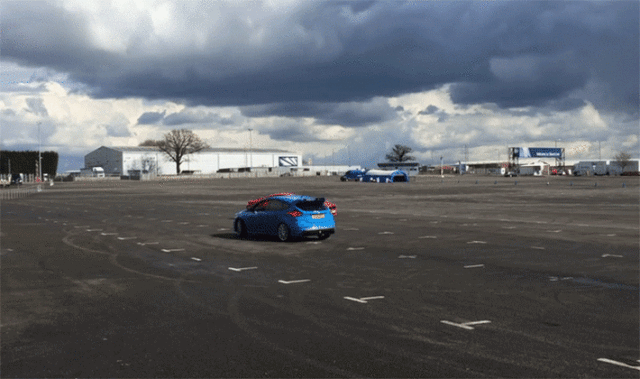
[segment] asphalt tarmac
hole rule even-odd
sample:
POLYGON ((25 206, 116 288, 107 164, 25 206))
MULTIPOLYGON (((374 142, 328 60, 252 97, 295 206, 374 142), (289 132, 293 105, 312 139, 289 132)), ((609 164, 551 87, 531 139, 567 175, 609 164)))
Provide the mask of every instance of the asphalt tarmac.
POLYGON ((28 197, 1 202, 1 377, 488 377, 572 377, 627 378, 640 376, 639 275, 639 182, 637 177, 581 177, 513 178, 464 176, 460 177, 421 177, 408 184, 342 183, 335 177, 193 180, 138 182, 127 181, 58 183, 28 197), (323 242, 312 238, 284 243, 265 237, 236 238, 232 229, 234 215, 250 200, 278 191, 325 197, 337 205, 337 233, 323 242))

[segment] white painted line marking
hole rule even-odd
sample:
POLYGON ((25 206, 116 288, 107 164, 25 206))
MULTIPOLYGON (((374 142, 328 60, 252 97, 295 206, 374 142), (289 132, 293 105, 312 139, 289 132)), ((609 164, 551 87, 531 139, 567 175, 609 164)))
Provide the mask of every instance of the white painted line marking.
POLYGON ((197 215, 211 215, 208 213, 200 213, 197 215))
POLYGON ((501 227, 504 229, 516 229, 516 227, 514 226, 510 226, 506 227, 501 227))
POLYGON ((228 228, 219 228, 216 230, 221 231, 231 230, 228 228))
POLYGON ((191 259, 195 261, 201 261, 201 259, 200 258, 192 257, 191 259))
POLYGON ((350 247, 345 250, 351 251, 356 250, 364 250, 364 247, 350 247))
POLYGON ((394 234, 393 232, 385 231, 384 232, 380 232, 377 234, 382 235, 390 235, 394 234))
POLYGON ((143 243, 139 242, 136 244, 143 246, 148 245, 152 245, 159 244, 159 242, 147 242, 143 243))
POLYGON ((549 280, 552 281, 558 281, 558 277, 549 277, 549 280))
POLYGON ((253 267, 237 268, 230 267, 227 269, 238 272, 242 271, 247 270, 257 269, 259 267, 253 267))
POLYGON ((475 328, 461 324, 456 323, 445 320, 441 320, 441 324, 442 323, 449 325, 455 326, 461 328, 469 330, 473 330, 475 328))
POLYGON ((435 239, 438 237, 436 236, 421 236, 417 238, 421 239, 435 239))
POLYGON ((549 230, 546 232, 555 233, 559 233, 563 231, 561 230, 549 230))
POLYGON ((433 224, 437 224, 441 222, 439 221, 432 221, 429 223, 433 224))
POLYGON ((104 229, 87 229, 86 231, 90 232, 97 231, 101 231, 104 229))
POLYGON ((464 267, 465 269, 472 268, 479 268, 484 267, 484 264, 478 264, 474 265, 465 265, 464 267))
POLYGON ((186 249, 161 249, 161 251, 168 253, 173 252, 183 251, 186 249))
POLYGON ((456 323, 449 321, 445 320, 441 320, 441 323, 458 327, 468 330, 473 330, 474 328, 470 325, 478 325, 482 324, 491 323, 491 321, 487 320, 476 321, 472 322, 460 323, 456 323))
POLYGON ((617 235, 615 234, 608 234, 605 236, 609 237, 613 237, 617 235))
POLYGON ((163 220, 160 222, 167 223, 171 222, 174 220, 163 220))
POLYGON ((186 225, 190 223, 188 222, 182 222, 178 223, 178 225, 186 225))
POLYGON ((384 299, 384 296, 379 296, 369 297, 359 298, 359 299, 347 296, 343 298, 345 299, 361 303, 367 303, 369 300, 384 299))
POLYGON ((119 233, 103 233, 105 232, 101 233, 101 235, 105 236, 112 235, 116 235, 119 233))
POLYGON ((561 278, 561 280, 570 280, 574 278, 572 277, 565 277, 561 278))
POLYGON ((598 361, 611 364, 616 365, 627 368, 638 370, 640 371, 640 366, 632 366, 624 363, 609 359, 605 358, 598 358, 598 361))
POLYGON ((485 244, 488 242, 484 241, 469 241, 471 242, 467 242, 467 244, 485 244))
POLYGON ((603 254, 601 257, 605 258, 608 257, 623 258, 623 256, 621 255, 607 254, 603 254))
POLYGON ((120 240, 126 240, 135 239, 138 237, 117 237, 119 241, 120 240))
POLYGON ((87 225, 85 226, 74 226, 74 228, 87 228, 91 226, 87 225))
POLYGON ((535 246, 531 246, 532 249, 545 250, 545 247, 535 246))
POLYGON ((209 225, 203 225, 205 224, 201 225, 197 225, 197 227, 206 227, 209 225))
POLYGON ((414 255, 408 255, 410 256, 403 255, 399 255, 398 258, 403 259, 414 259, 418 256, 414 255))
POLYGON ((299 283, 308 282, 311 280, 309 279, 302 279, 300 280, 294 280, 290 281, 278 280, 279 283, 284 284, 295 284, 299 283))
POLYGON ((360 298, 360 300, 366 301, 378 299, 384 299, 384 296, 373 296, 375 297, 370 297, 360 298))
POLYGON ((306 244, 312 244, 317 245, 315 244, 320 244, 323 242, 319 241, 308 241, 310 242, 306 242, 306 244))
POLYGON ((349 231, 357 231, 360 229, 356 228, 347 228, 342 230, 349 231))
POLYGON ((362 300, 351 297, 346 296, 346 297, 343 298, 345 299, 357 302, 363 303, 367 303, 367 302, 362 300))

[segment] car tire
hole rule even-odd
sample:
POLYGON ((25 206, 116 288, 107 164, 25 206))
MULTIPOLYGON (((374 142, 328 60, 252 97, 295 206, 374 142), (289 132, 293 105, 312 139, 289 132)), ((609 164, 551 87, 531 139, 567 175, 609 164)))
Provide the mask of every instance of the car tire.
POLYGON ((331 233, 325 232, 320 232, 318 235, 318 239, 320 240, 324 240, 330 237, 331 235, 331 233))
POLYGON ((280 241, 284 242, 289 240, 290 238, 290 233, 289 228, 286 224, 282 223, 278 225, 277 232, 277 236, 280 241))
POLYGON ((234 230, 235 230, 238 237, 243 238, 247 237, 247 230, 244 221, 240 220, 241 219, 236 219, 234 223, 234 230))

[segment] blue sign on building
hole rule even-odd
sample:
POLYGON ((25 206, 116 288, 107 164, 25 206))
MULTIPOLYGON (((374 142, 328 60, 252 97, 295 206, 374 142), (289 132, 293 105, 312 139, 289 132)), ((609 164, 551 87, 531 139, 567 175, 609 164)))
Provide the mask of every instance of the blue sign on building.
POLYGON ((563 156, 562 148, 531 148, 517 147, 513 149, 513 156, 519 158, 554 158, 561 159, 563 156))

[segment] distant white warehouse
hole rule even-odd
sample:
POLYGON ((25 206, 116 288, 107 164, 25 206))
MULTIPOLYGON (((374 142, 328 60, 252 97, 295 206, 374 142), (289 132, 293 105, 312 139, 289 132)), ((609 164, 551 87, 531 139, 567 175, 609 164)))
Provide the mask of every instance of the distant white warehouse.
MULTIPOLYGON (((281 150, 270 149, 254 149, 250 150, 222 148, 208 148, 199 152, 185 156, 180 167, 182 173, 205 174, 211 174, 221 171, 236 171, 248 168, 280 168, 284 169, 302 167, 302 155, 281 150)), ((142 174, 163 175, 176 175, 176 164, 164 153, 158 147, 109 147, 103 146, 85 155, 85 168, 103 167, 105 175, 115 175, 134 176, 142 174)))

